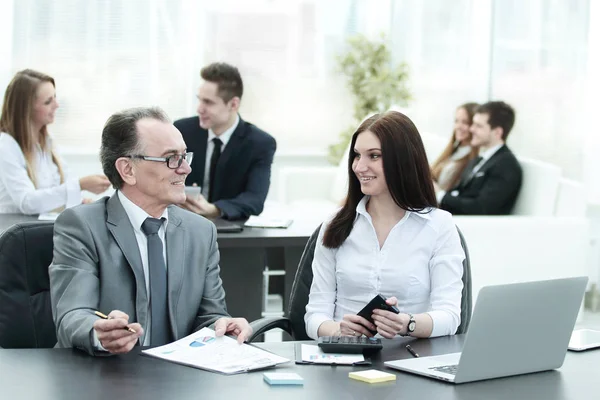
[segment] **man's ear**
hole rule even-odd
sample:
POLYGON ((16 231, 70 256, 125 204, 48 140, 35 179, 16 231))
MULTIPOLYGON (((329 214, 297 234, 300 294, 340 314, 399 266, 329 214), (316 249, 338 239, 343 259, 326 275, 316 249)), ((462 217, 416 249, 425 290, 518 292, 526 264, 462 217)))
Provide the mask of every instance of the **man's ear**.
POLYGON ((120 157, 115 161, 115 166, 121 177, 125 183, 132 186, 136 184, 135 167, 133 161, 129 158, 124 157, 120 157))
POLYGON ((499 140, 503 140, 503 128, 499 126, 497 127, 492 129, 492 132, 494 136, 495 137, 499 140))
POLYGON ((229 102, 229 106, 231 110, 237 113, 239 109, 241 100, 239 97, 235 96, 229 102))

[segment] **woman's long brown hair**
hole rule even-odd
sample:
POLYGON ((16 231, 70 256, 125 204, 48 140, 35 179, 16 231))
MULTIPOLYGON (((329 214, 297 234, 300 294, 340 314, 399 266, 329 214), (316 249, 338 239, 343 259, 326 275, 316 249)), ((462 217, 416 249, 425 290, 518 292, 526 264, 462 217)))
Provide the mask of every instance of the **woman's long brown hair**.
MULTIPOLYGON (((449 159, 459 147, 456 142, 454 129, 449 142, 440 155, 432 165, 431 168, 433 180, 438 181, 442 171, 449 159)), ((451 188, 457 184, 462 172, 470 160, 476 157, 478 152, 478 148, 472 148, 468 156, 457 161, 457 166, 455 174, 449 186, 451 188)), ((461 105, 456 110, 464 109, 468 115, 469 123, 472 123, 474 112, 479 103, 470 102, 461 105)))
MULTIPOLYGON (((25 157, 27 173, 36 188, 38 184, 35 172, 35 153, 37 144, 45 152, 48 142, 48 134, 46 125, 38 132, 33 132, 32 123, 33 106, 36 98, 36 92, 41 83, 49 82, 55 87, 55 80, 51 77, 35 70, 27 69, 19 72, 15 75, 7 87, 0 117, 0 130, 12 136, 20 147, 25 157)), ((59 160, 53 148, 50 148, 51 157, 60 174, 60 182, 64 183, 64 173, 59 160)))
POLYGON ((342 208, 336 215, 326 229, 323 240, 324 246, 330 248, 339 248, 349 235, 353 227, 356 213, 356 207, 364 195, 361 191, 360 183, 352 168, 355 155, 354 147, 359 134, 366 131, 372 132, 379 140, 381 144, 381 154, 384 174, 390 194, 396 204, 402 209, 417 212, 429 212, 429 208, 437 206, 433 183, 426 154, 421 137, 416 127, 410 119, 402 113, 394 111, 389 111, 385 113, 374 115, 364 121, 353 135, 348 158, 348 174, 349 182, 347 196, 342 208))

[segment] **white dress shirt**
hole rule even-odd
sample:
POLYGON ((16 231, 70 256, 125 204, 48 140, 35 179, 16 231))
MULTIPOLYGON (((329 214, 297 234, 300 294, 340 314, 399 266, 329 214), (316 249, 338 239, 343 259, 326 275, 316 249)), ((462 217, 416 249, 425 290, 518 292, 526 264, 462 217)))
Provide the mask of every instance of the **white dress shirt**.
POLYGON ((444 187, 448 186, 455 179, 457 171, 458 162, 469 155, 472 149, 472 147, 468 145, 464 145, 457 148, 455 152, 450 156, 446 163, 441 170, 437 181, 439 186, 444 187))
POLYGON ((71 207, 82 203, 81 189, 77 178, 73 179, 68 179, 66 165, 63 160, 59 159, 65 175, 65 182, 61 184, 58 168, 52 160, 50 149, 52 145, 50 136, 48 139, 47 148, 43 150, 39 146, 34 156, 37 187, 33 183, 27 173, 25 156, 15 139, 7 133, 0 133, 0 213, 38 214, 51 211, 61 207, 71 207))
POLYGON ((209 128, 208 134, 206 155, 205 162, 205 168, 203 184, 201 190, 201 192, 208 201, 209 193, 209 189, 212 182, 210 182, 210 162, 214 148, 214 144, 212 140, 218 137, 222 141, 221 150, 221 154, 222 154, 227 144, 238 125, 240 120, 239 115, 236 115, 236 119, 233 125, 230 127, 220 135, 218 136, 209 128))
POLYGON ((381 250, 371 217, 365 209, 370 196, 365 196, 357 206, 355 223, 349 236, 338 249, 325 248, 322 243, 324 233, 329 221, 323 224, 318 237, 312 266, 314 275, 305 316, 307 334, 315 340, 318 336, 318 327, 327 320, 342 321, 344 314, 356 314, 377 294, 397 298, 399 311, 406 313, 428 313, 434 322, 431 337, 454 334, 460 323, 463 263, 465 257, 458 234, 450 213, 439 209, 432 209, 430 213, 424 214, 407 211, 404 217, 393 227, 381 250))
MULTIPOLYGON (((145 280, 146 289, 149 301, 148 304, 148 311, 147 326, 144 326, 144 336, 142 340, 142 346, 150 346, 151 328, 151 319, 150 304, 152 300, 150 296, 150 291, 149 270, 148 259, 147 236, 142 230, 142 225, 148 217, 153 218, 142 209, 130 200, 119 190, 117 195, 133 227, 141 258, 145 280)), ((163 255, 165 262, 165 266, 167 266, 166 247, 165 233, 168 222, 168 209, 165 209, 160 218, 166 218, 159 230, 158 235, 163 244, 163 255)), ((97 337, 96 331, 94 329, 94 342, 96 349, 105 350, 101 345, 97 337)))

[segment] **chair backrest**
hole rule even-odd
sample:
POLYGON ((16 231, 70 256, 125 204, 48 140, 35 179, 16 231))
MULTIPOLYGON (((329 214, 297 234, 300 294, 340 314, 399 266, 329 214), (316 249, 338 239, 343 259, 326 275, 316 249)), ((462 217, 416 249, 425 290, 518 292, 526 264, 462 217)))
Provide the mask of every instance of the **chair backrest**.
POLYGON ((14 225, 3 233, 0 237, 0 347, 7 348, 53 348, 57 341, 51 308, 48 268, 52 261, 53 253, 53 222, 39 221, 14 225))
POLYGON ((458 227, 456 227, 465 256, 463 263, 463 277, 462 275, 463 287, 461 301, 461 322, 455 334, 461 334, 466 333, 470 324, 472 312, 472 286, 471 275, 470 258, 468 248, 466 242, 462 233, 458 227))
MULTIPOLYGON (((312 264, 318 235, 321 227, 319 226, 311 235, 306 245, 300 260, 291 291, 288 313, 291 323, 294 340, 311 340, 306 332, 304 318, 309 297, 310 289, 313 279, 312 264)), ((461 322, 457 330, 456 334, 466 333, 471 320, 472 308, 472 290, 470 260, 467 244, 462 233, 457 226, 462 248, 465 254, 465 259, 463 262, 463 277, 462 275, 463 286, 461 304, 461 322)))
POLYGON ((587 209, 586 188, 582 183, 564 178, 560 178, 559 183, 558 192, 555 205, 554 216, 559 217, 585 217, 587 209))
POLYGON ((554 215, 555 200, 557 196, 559 182, 561 175, 561 169, 555 165, 537 160, 523 158, 519 156, 519 162, 522 168, 523 175, 521 188, 512 211, 511 215, 532 216, 550 216, 554 215))
POLYGON ((312 264, 317 240, 321 225, 310 235, 298 265, 290 295, 288 314, 291 322, 294 340, 312 340, 307 334, 305 326, 304 317, 306 310, 306 306, 308 302, 310 290, 313 278, 312 264))

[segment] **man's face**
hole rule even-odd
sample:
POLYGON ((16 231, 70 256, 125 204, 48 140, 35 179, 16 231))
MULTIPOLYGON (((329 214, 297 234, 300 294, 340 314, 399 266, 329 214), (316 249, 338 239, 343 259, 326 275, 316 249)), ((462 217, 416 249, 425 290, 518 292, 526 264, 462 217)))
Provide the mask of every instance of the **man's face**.
MULTIPOLYGON (((172 204, 182 204, 186 201, 185 188, 185 180, 191 169, 188 163, 184 160, 178 169, 169 169, 166 162, 157 162, 138 159, 133 163, 134 180, 132 189, 138 192, 136 197, 144 204, 137 204, 146 210, 160 209, 172 204)), ((140 154, 145 156, 162 157, 167 157, 174 154, 186 154, 186 145, 179 130, 170 123, 148 118, 137 121, 137 128, 141 150, 140 154)))
POLYGON ((501 143, 502 128, 498 127, 492 129, 488 122, 489 118, 489 114, 476 113, 473 117, 473 122, 470 128, 472 134, 471 145, 477 147, 481 147, 485 149, 489 148, 501 143))
POLYGON ((233 116, 237 111, 235 97, 226 103, 218 94, 218 85, 213 82, 204 81, 199 87, 197 96, 199 101, 197 111, 200 121, 200 126, 205 129, 211 129, 216 132, 220 133, 227 128, 233 116))

